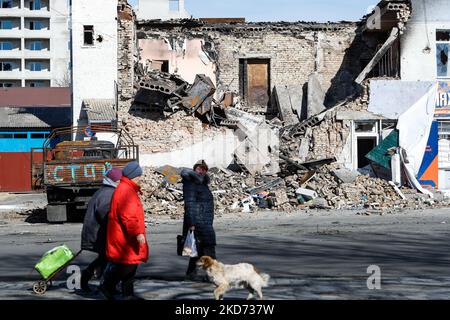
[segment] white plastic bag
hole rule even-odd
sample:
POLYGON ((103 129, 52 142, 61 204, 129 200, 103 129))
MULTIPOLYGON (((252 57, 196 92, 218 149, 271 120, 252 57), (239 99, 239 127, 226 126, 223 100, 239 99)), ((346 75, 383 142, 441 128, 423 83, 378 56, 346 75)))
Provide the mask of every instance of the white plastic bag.
POLYGON ((196 244, 194 233, 193 231, 189 231, 189 233, 186 238, 183 249, 182 256, 197 257, 198 257, 198 253, 197 249, 196 244))

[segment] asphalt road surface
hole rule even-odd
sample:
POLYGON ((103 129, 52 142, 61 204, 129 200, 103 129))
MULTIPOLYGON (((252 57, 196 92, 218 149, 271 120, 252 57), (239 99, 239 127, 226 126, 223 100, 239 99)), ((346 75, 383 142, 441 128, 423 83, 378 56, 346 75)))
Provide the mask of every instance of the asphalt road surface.
MULTIPOLYGON (((242 214, 217 218, 215 223, 218 241, 217 254, 220 261, 231 264, 248 261, 271 275, 270 287, 264 290, 266 299, 448 299, 450 295, 450 209, 424 211, 406 211, 401 213, 384 215, 354 211, 301 211, 293 213, 284 213, 268 211, 249 214, 242 214), (370 290, 367 285, 369 266, 377 266, 381 275, 381 288, 370 290)), ((75 251, 79 250, 81 224, 50 225, 43 223, 27 223, 16 218, 12 220, 0 219, 0 299, 101 299, 98 294, 85 295, 79 291, 67 288, 66 280, 69 275, 64 272, 54 281, 53 285, 44 296, 35 296, 30 289, 39 276, 33 269, 34 265, 47 250, 64 243, 75 251)), ((150 258, 148 263, 139 267, 136 288, 138 294, 147 299, 212 299, 212 284, 183 281, 188 259, 176 256, 176 235, 180 233, 181 221, 154 216, 148 224, 148 237, 150 248, 150 258)), ((84 251, 73 263, 83 269, 94 256, 90 253, 84 251)), ((246 299, 246 291, 235 289, 225 297, 231 299, 246 299)), ((93 289, 98 281, 93 281, 93 289)))

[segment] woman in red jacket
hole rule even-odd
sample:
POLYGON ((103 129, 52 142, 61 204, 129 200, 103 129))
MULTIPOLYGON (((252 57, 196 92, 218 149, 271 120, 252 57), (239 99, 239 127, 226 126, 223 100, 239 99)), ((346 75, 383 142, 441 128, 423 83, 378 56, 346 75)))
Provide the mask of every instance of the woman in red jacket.
POLYGON ((99 289, 107 299, 113 299, 113 294, 118 283, 122 281, 122 293, 125 299, 137 299, 134 295, 134 278, 139 264, 147 262, 148 258, 148 249, 144 219, 144 212, 142 204, 139 198, 140 186, 140 178, 143 172, 141 168, 137 162, 130 162, 123 170, 123 176, 113 195, 108 220, 107 233, 106 254, 109 262, 104 275, 104 280, 99 289))

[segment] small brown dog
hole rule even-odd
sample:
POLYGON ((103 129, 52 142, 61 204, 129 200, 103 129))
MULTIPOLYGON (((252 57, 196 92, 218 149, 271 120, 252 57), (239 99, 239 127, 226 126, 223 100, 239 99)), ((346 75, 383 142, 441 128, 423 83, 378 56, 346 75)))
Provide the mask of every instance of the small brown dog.
POLYGON ((255 293, 257 294, 259 299, 263 300, 262 287, 267 287, 270 276, 267 274, 262 273, 252 265, 247 263, 242 263, 234 265, 229 265, 223 264, 208 256, 202 256, 197 263, 197 266, 205 270, 210 280, 215 284, 216 288, 214 292, 215 299, 218 300, 222 299, 227 290, 233 287, 244 287, 249 291, 248 300, 252 299, 255 293))

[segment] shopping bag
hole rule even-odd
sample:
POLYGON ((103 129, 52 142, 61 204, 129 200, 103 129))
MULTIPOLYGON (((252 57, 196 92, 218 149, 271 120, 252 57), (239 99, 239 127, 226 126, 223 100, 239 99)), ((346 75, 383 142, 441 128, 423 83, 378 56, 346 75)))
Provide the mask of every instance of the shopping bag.
POLYGON ((66 245, 62 245, 54 248, 44 254, 40 261, 35 265, 35 269, 40 273, 42 277, 46 280, 66 264, 74 258, 74 254, 66 245))
POLYGON ((182 253, 182 256, 197 257, 198 257, 198 255, 196 243, 195 236, 193 231, 189 231, 185 241, 182 253))

